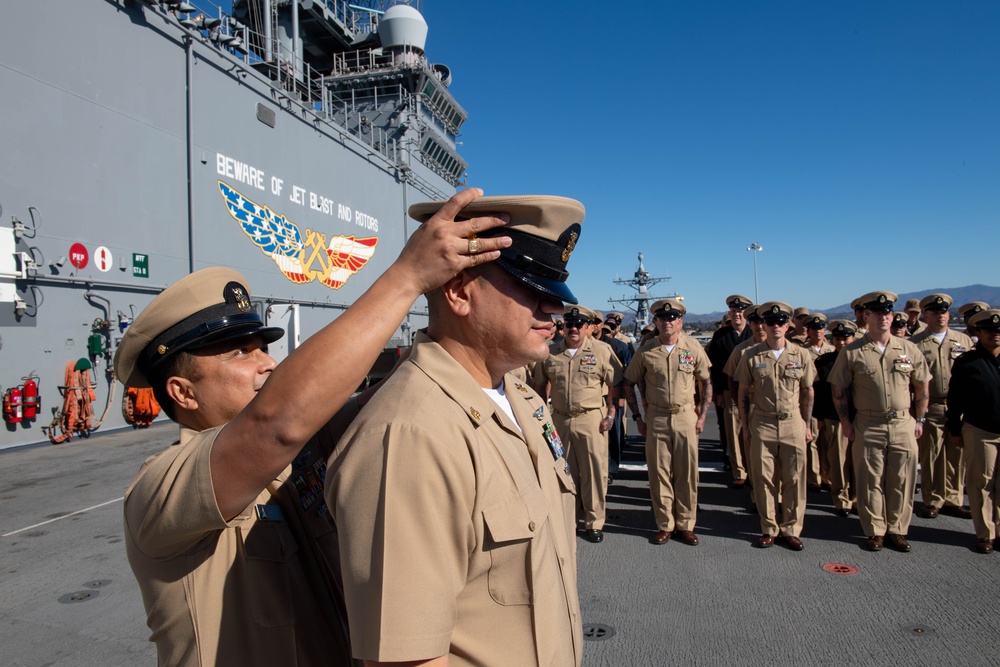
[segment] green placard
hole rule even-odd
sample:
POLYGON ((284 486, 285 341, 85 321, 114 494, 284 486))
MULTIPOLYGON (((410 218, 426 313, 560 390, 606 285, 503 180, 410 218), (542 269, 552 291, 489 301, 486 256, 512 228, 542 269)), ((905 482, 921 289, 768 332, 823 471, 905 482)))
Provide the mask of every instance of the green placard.
POLYGON ((149 260, 148 255, 133 253, 132 268, 133 277, 149 278, 149 260))

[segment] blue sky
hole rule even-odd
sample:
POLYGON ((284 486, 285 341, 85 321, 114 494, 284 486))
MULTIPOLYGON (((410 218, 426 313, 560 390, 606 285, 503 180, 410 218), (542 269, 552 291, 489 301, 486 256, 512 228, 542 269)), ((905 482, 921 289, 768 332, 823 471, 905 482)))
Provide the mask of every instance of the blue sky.
POLYGON ((1000 2, 951 0, 701 1, 638 3, 422 0, 418 5, 429 25, 427 57, 452 68, 452 93, 469 113, 459 150, 469 163, 468 182, 493 194, 557 194, 581 199, 588 211, 581 240, 570 263, 570 285, 585 305, 609 311, 608 298, 633 294, 611 280, 631 276, 640 250, 653 276, 672 276, 664 289, 682 294, 691 313, 722 310, 725 295, 738 292, 754 297, 753 241, 765 248, 757 257, 760 301, 776 299, 820 309, 839 305, 875 288, 903 292, 980 283, 998 285, 992 240, 1000 220, 1000 2))
POLYGON ((454 2, 425 0, 420 7, 429 25, 427 56, 452 68, 452 91, 471 116, 463 128, 461 153, 469 162, 468 181, 492 194, 545 193, 579 198, 589 210, 580 242, 570 264, 572 288, 586 305, 607 311, 607 299, 628 293, 610 282, 616 275, 631 276, 640 250, 652 275, 673 277, 666 286, 684 295, 690 312, 720 311, 725 296, 736 291, 754 297, 752 241, 764 246, 757 258, 760 300, 779 299, 816 308, 834 307, 874 288, 902 292, 979 283, 999 285, 992 239, 1000 219, 1000 2, 864 1, 598 3, 594 2, 454 2))

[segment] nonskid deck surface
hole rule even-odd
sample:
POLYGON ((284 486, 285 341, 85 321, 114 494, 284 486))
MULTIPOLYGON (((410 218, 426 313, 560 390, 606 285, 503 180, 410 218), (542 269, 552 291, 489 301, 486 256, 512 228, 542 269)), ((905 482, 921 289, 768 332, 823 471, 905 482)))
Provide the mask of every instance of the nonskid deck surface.
MULTIPOLYGON (((864 552, 858 517, 837 518, 827 493, 811 493, 803 536, 805 551, 793 552, 777 546, 761 551, 750 546, 760 529, 756 516, 747 512, 748 493, 728 489, 729 475, 723 471, 713 415, 702 441, 697 548, 673 541, 659 547, 648 543, 654 533, 641 443, 633 442, 626 454, 627 463, 609 490, 609 518, 601 545, 578 540, 579 591, 587 635, 584 665, 738 664, 871 665, 999 664, 1000 646, 995 600, 1000 596, 1000 556, 975 553, 971 521, 944 516, 933 519, 914 518, 909 534, 913 552, 864 552), (822 568, 833 563, 857 568, 857 574, 831 573, 822 568)), ((108 433, 58 446, 41 446, 0 453, 0 638, 5 666, 155 664, 139 592, 127 564, 122 538, 121 496, 143 460, 173 442, 177 427, 162 423, 146 430, 108 433)))

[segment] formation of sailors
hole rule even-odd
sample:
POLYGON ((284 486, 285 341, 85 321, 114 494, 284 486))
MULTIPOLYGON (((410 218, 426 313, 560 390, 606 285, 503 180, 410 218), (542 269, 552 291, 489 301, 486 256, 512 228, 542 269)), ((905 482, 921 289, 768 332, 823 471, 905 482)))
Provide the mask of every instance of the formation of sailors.
POLYGON ((778 543, 801 551, 808 491, 829 490, 837 517, 859 516, 867 550, 911 551, 907 538, 920 468, 921 516, 932 519, 941 514, 973 519, 977 551, 990 554, 997 547, 1000 509, 995 491, 1000 433, 1000 311, 980 301, 959 306, 966 330, 949 328, 952 297, 941 293, 907 301, 902 311, 894 312, 897 294, 877 290, 853 300, 854 320, 828 320, 826 315, 776 300, 758 305, 740 293, 728 296, 726 321, 704 348, 683 330, 684 305, 673 299, 658 300, 651 308, 655 324, 634 347, 620 331, 622 313, 601 314, 576 305, 566 311, 558 329, 566 337, 553 342, 550 359, 529 370, 537 390, 550 400, 580 495, 578 513, 585 540, 602 542, 608 481, 617 469, 623 447, 625 404, 644 440, 655 532, 654 545, 673 540, 697 546, 698 438, 704 429, 709 404, 714 403, 732 489, 751 489, 751 504, 760 518, 759 549, 778 543), (967 490, 970 505, 962 504, 967 490))

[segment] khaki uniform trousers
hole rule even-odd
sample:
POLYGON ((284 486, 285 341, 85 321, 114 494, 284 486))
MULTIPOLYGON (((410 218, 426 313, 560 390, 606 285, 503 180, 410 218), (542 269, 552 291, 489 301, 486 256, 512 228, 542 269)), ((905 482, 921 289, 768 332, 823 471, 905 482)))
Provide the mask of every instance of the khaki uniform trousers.
POLYGON ((814 417, 810 417, 810 423, 813 439, 807 443, 808 451, 807 483, 811 485, 819 485, 828 480, 828 474, 826 462, 825 450, 822 443, 817 435, 819 429, 818 420, 814 417))
POLYGON ((843 434, 843 429, 839 420, 828 420, 819 420, 819 438, 821 451, 825 450, 827 454, 828 466, 827 466, 833 501, 836 509, 850 511, 855 501, 854 465, 852 458, 852 444, 843 434))
POLYGON ((915 423, 910 415, 888 421, 883 417, 865 415, 859 412, 854 423, 856 434, 853 450, 859 516, 862 529, 867 537, 883 536, 887 533, 906 535, 911 521, 916 480, 918 452, 914 433, 915 423))
POLYGON ((577 516, 584 520, 586 529, 603 530, 606 518, 606 505, 608 466, 608 434, 600 432, 600 424, 604 417, 604 410, 594 409, 574 417, 553 412, 553 420, 566 449, 565 455, 570 467, 570 473, 578 491, 577 516))
POLYGON ((698 436, 696 432, 697 417, 692 407, 686 406, 678 414, 670 414, 666 409, 650 404, 646 412, 647 432, 645 448, 653 514, 658 530, 669 532, 675 530, 685 531, 694 530, 696 524, 698 473, 698 436))
POLYGON ((794 413, 789 419, 779 421, 776 417, 753 409, 750 416, 751 442, 750 460, 752 466, 754 483, 753 492, 759 515, 762 534, 800 537, 802 531, 806 507, 806 478, 807 446, 805 440, 805 425, 800 416, 794 413), (779 524, 777 514, 779 495, 783 513, 779 524))
POLYGON ((741 421, 738 408, 736 404, 736 396, 726 389, 723 393, 723 416, 726 435, 729 448, 729 456, 732 474, 734 481, 745 480, 749 478, 749 469, 745 442, 741 436, 741 421))
POLYGON ((997 492, 998 460, 998 449, 1000 449, 1000 434, 988 432, 966 423, 961 428, 967 466, 966 481, 973 523, 977 539, 994 539, 998 536, 997 527, 1000 522, 1000 499, 997 492))
POLYGON ((944 505, 959 507, 963 506, 963 497, 965 482, 965 471, 963 463, 963 449, 948 445, 944 428, 946 407, 945 402, 931 402, 929 406, 923 432, 918 442, 922 499, 925 505, 940 508, 944 505))

